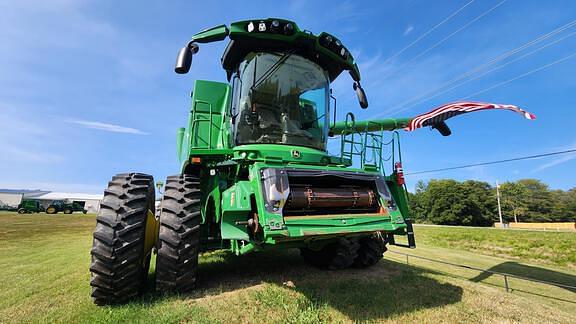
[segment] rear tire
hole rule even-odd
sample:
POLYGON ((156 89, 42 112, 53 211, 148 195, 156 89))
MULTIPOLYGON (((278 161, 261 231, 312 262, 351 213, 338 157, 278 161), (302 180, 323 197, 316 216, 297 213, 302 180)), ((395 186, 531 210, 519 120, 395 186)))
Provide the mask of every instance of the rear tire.
POLYGON ((21 209, 18 209, 18 214, 25 214, 26 212, 27 211, 23 208, 19 208, 21 209))
POLYGON ((358 250, 360 246, 358 242, 344 238, 341 238, 337 241, 328 245, 317 251, 307 248, 301 248, 301 255, 307 263, 320 268, 332 270, 338 270, 350 267, 354 262, 358 255, 358 250))
POLYGON ((163 293, 174 292, 183 293, 193 289, 196 282, 200 239, 201 209, 201 197, 200 182, 198 178, 190 175, 169 176, 166 182, 160 217, 160 228, 158 250, 156 265, 156 291, 163 293))
POLYGON ((148 212, 154 208, 155 187, 152 176, 138 173, 114 175, 105 191, 100 210, 96 218, 97 224, 93 236, 92 256, 90 269, 91 275, 92 296, 95 304, 101 305, 122 303, 142 292, 147 279, 151 250, 145 251, 145 242, 155 238, 146 237, 147 222, 150 218, 148 212))
POLYGON ((359 241, 360 247, 358 251, 358 257, 354 261, 354 266, 360 268, 365 268, 377 264, 383 257, 384 252, 387 251, 386 243, 381 233, 376 233, 359 241))
POLYGON ((54 207, 49 207, 46 209, 46 213, 49 214, 55 214, 57 213, 57 209, 54 207))

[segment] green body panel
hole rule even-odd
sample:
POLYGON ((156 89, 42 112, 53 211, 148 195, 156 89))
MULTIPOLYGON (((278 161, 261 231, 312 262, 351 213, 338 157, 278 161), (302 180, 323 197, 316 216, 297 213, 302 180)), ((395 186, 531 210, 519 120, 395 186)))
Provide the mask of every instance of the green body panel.
POLYGON ((44 210, 38 201, 30 200, 24 200, 19 204, 18 209, 19 212, 32 213, 36 213, 43 212, 44 210))
POLYGON ((250 198, 254 191, 249 181, 239 181, 222 193, 222 211, 221 234, 223 239, 249 240, 249 236, 244 225, 237 225, 236 222, 246 220, 247 216, 250 212, 252 208, 250 198))
POLYGON ((178 129, 177 136, 177 148, 178 156, 183 167, 188 161, 190 156, 209 155, 217 156, 222 154, 228 149, 230 149, 230 131, 226 114, 230 105, 230 86, 226 83, 198 80, 195 83, 192 95, 192 105, 187 129, 178 129))
MULTIPOLYGON (((276 247, 289 247, 320 246, 340 237, 353 237, 369 235, 375 232, 398 235, 406 235, 408 210, 405 189, 397 185, 393 177, 385 177, 379 169, 366 165, 353 168, 351 160, 340 156, 330 156, 327 151, 302 146, 263 143, 235 145, 235 116, 232 109, 233 89, 226 83, 197 80, 194 85, 191 108, 187 127, 177 129, 177 151, 182 173, 193 174, 200 177, 203 211, 202 239, 205 243, 216 237, 221 241, 204 244, 204 249, 226 247, 239 254, 276 247), (326 174, 338 177, 350 176, 347 181, 353 184, 357 175, 359 179, 380 179, 375 182, 388 184, 389 194, 394 199, 392 204, 381 195, 377 196, 378 212, 341 212, 285 215, 281 208, 275 212, 268 204, 266 196, 270 188, 265 186, 264 170, 275 170, 279 172, 326 174)), ((307 44, 308 48, 325 60, 317 64, 327 66, 326 73, 335 78, 342 70, 348 70, 357 82, 361 76, 352 55, 339 56, 320 44, 320 39, 328 34, 323 33, 317 36, 301 30, 293 23, 294 31, 291 35, 247 32, 247 23, 270 20, 250 20, 232 23, 229 28, 220 26, 200 32, 191 39, 195 42, 204 43, 223 39, 227 36, 234 42, 229 44, 227 51, 236 51, 243 46, 257 46, 259 51, 265 51, 261 47, 271 45, 270 52, 281 46, 307 44)), ((350 123, 338 122, 330 131, 337 135, 345 133, 380 132, 406 127, 411 119, 405 118, 350 123)), ((226 52, 222 60, 229 77, 235 68, 229 67, 231 54, 226 52)))
POLYGON ((204 30, 198 33, 193 36, 191 42, 206 43, 223 40, 228 36, 229 32, 228 28, 224 25, 220 25, 215 27, 204 30))

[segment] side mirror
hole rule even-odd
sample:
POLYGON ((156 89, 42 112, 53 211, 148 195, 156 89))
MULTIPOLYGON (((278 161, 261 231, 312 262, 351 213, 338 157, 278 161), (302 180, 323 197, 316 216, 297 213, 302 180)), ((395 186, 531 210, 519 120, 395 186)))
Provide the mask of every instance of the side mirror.
POLYGON ((353 88, 355 91, 357 95, 359 103, 361 107, 361 108, 365 109, 368 107, 368 103, 367 98, 365 92, 358 81, 353 83, 353 88))
POLYGON ((180 49, 178 54, 175 66, 175 72, 179 74, 184 74, 188 73, 191 67, 192 60, 192 56, 197 53, 199 48, 196 44, 192 43, 180 49))
POLYGON ((438 130, 441 135, 444 136, 450 136, 451 134, 451 130, 447 124, 443 121, 432 125, 432 128, 438 130))

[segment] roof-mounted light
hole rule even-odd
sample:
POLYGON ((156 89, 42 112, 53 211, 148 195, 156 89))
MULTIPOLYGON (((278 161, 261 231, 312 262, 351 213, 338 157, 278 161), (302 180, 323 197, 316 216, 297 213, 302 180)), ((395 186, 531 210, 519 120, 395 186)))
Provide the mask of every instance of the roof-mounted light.
POLYGON ((278 20, 273 20, 270 25, 270 31, 275 33, 279 31, 280 23, 278 20))
POLYGON ((292 23, 287 23, 284 27, 284 34, 286 35, 290 35, 294 33, 294 27, 292 23))
POLYGON ((319 39, 319 41, 320 45, 328 49, 334 53, 338 55, 344 59, 347 60, 349 56, 349 52, 348 51, 342 44, 340 40, 329 34, 325 33, 323 33, 319 39))
POLYGON ((249 22, 246 26, 246 30, 251 33, 253 32, 266 33, 272 33, 283 34, 288 36, 294 34, 295 28, 293 24, 289 22, 285 23, 278 20, 267 20, 265 21, 253 21, 249 22))

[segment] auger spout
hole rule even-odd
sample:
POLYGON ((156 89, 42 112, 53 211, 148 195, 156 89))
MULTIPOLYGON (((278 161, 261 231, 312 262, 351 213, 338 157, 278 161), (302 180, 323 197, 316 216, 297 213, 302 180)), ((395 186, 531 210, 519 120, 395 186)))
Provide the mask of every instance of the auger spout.
POLYGON ((352 133, 370 132, 381 131, 392 131, 398 129, 402 129, 408 127, 409 123, 414 118, 390 118, 386 119, 370 120, 354 121, 352 118, 347 121, 341 121, 336 123, 330 130, 331 135, 336 136, 341 135, 344 131, 352 133))

